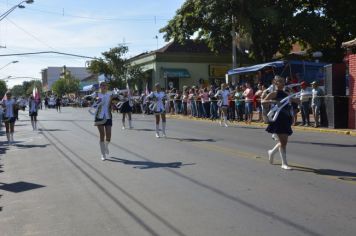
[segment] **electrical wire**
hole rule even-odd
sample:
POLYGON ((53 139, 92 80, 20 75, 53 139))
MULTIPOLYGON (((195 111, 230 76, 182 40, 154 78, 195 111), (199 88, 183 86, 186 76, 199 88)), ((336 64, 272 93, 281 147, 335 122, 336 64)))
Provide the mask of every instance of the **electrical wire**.
POLYGON ((157 16, 152 16, 152 18, 127 18, 107 17, 98 17, 82 16, 73 14, 69 14, 62 12, 61 13, 59 12, 44 10, 36 9, 30 9, 30 8, 27 10, 31 11, 35 11, 44 13, 49 14, 61 16, 65 17, 76 18, 92 20, 97 21, 167 21, 170 19, 160 18, 155 17, 157 16))
POLYGON ((53 50, 57 50, 56 49, 47 43, 43 41, 34 35, 23 28, 8 18, 6 18, 6 20, 22 31, 37 41, 41 43, 49 48, 53 50))

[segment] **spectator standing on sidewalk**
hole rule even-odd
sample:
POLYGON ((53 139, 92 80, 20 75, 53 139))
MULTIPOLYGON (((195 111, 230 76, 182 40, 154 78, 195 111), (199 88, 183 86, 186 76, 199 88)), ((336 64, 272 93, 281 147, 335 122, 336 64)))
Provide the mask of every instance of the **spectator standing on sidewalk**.
POLYGON ((245 84, 246 88, 243 93, 243 95, 245 98, 245 107, 246 123, 251 124, 253 113, 253 99, 254 93, 252 88, 251 87, 250 83, 246 82, 248 83, 245 84))
POLYGON ((215 96, 215 91, 213 86, 211 86, 210 89, 209 93, 210 105, 210 111, 211 117, 210 115, 211 120, 216 120, 218 117, 218 107, 217 102, 218 102, 216 97, 215 96))
POLYGON ((320 113, 322 102, 322 97, 324 94, 323 90, 322 89, 318 87, 318 83, 315 81, 313 82, 312 83, 312 101, 311 105, 315 123, 314 127, 319 127, 320 125, 320 113))
POLYGON ((243 93, 242 88, 241 86, 236 86, 236 91, 234 95, 235 101, 236 110, 237 116, 237 121, 243 121, 244 107, 243 93))
POLYGON ((301 89, 300 104, 302 119, 302 124, 300 125, 306 126, 310 126, 310 97, 309 93, 311 92, 307 85, 308 84, 304 81, 302 81, 301 84, 301 89))

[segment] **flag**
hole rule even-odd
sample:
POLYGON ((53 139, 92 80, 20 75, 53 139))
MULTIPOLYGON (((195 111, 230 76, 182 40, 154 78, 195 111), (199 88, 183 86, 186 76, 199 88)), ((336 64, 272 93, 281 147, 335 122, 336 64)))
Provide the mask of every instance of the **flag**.
POLYGON ((131 97, 131 93, 130 90, 129 85, 127 82, 126 87, 128 93, 128 97, 131 97))
POLYGON ((33 90, 33 94, 32 94, 35 101, 38 101, 36 102, 40 101, 40 95, 38 90, 37 87, 34 87, 33 90))

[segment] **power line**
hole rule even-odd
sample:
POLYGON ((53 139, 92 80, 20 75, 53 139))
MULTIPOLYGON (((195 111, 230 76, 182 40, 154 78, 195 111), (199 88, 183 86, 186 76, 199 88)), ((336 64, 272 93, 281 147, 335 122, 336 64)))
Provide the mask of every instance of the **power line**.
POLYGON ((0 54, 0 57, 15 56, 35 55, 40 54, 56 54, 68 56, 75 57, 77 57, 89 59, 98 59, 94 57, 85 56, 76 54, 66 53, 54 51, 39 51, 41 52, 37 52, 21 53, 4 54, 0 54))
POLYGON ((11 20, 7 18, 6 19, 6 20, 22 31, 24 32, 31 37, 41 43, 53 50, 57 50, 56 49, 52 47, 52 46, 45 42, 40 39, 20 26, 16 24, 16 23, 11 20))
POLYGON ((78 18, 85 19, 100 21, 154 21, 155 23, 158 21, 167 21, 171 19, 159 18, 155 17, 157 16, 152 16, 152 18, 127 18, 107 17, 97 17, 83 16, 72 14, 66 14, 63 7, 62 12, 58 12, 45 10, 35 9, 27 9, 27 10, 40 12, 48 14, 56 15, 64 17, 78 18))

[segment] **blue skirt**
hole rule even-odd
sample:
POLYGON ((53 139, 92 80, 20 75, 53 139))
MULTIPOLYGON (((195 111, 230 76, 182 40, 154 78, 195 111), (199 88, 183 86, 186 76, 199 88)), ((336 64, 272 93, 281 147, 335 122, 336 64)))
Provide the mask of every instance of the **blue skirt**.
POLYGON ((288 109, 283 109, 279 114, 275 122, 270 122, 266 129, 266 130, 268 133, 277 134, 287 134, 289 137, 293 132, 291 127, 292 125, 292 117, 288 109))

